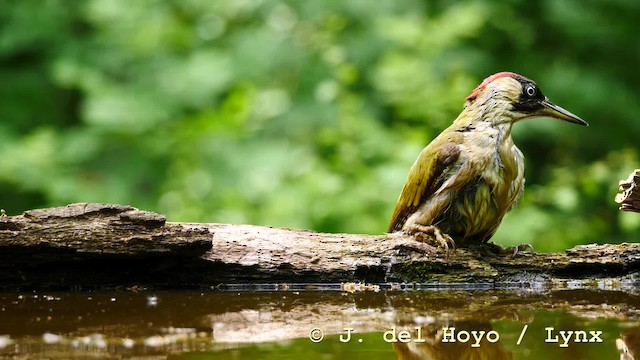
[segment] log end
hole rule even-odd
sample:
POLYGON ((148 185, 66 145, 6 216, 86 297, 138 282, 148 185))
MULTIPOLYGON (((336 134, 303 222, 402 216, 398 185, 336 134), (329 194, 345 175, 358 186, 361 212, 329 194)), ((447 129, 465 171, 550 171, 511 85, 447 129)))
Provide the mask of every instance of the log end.
POLYGON ((640 169, 635 169, 626 180, 620 180, 619 185, 620 193, 616 195, 615 200, 620 206, 619 210, 633 212, 640 212, 640 169))

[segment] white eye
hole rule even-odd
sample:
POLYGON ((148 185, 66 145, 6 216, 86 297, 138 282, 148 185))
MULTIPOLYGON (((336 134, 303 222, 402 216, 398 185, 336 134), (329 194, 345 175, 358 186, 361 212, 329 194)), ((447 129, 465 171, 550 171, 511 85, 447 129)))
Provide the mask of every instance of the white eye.
POLYGON ((528 84, 525 88, 525 92, 528 97, 533 97, 535 96, 537 91, 536 90, 535 86, 528 84))

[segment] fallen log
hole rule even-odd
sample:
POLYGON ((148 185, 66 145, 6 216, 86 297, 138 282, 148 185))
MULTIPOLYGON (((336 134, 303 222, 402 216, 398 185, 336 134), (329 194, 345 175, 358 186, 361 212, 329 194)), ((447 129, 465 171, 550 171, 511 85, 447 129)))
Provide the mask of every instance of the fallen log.
MULTIPOLYGON (((265 289, 287 289, 291 284, 348 283, 368 283, 391 288, 395 286, 438 287, 555 287, 559 286, 608 288, 633 287, 640 279, 640 244, 594 245, 577 246, 562 253, 520 254, 515 257, 500 255, 488 255, 472 249, 458 249, 447 258, 441 250, 400 234, 371 235, 318 233, 310 231, 247 225, 179 223, 166 222, 165 216, 122 205, 80 203, 61 207, 26 211, 22 216, 0 216, 0 288, 64 289, 94 287, 162 287, 183 288, 187 287, 228 288, 238 284, 258 285, 265 289)), ((346 289, 360 289, 346 285, 346 289)))

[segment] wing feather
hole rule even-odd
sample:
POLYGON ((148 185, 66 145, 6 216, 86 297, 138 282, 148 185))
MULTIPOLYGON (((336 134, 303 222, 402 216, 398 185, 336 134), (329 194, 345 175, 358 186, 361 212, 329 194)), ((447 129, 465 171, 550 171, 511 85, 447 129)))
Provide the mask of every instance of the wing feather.
POLYGON ((453 142, 448 142, 434 149, 431 145, 438 142, 433 142, 421 152, 416 161, 411 168, 404 187, 399 198, 388 228, 388 232, 393 232, 401 230, 407 220, 420 206, 425 201, 435 193, 446 180, 446 175, 455 164, 460 156, 460 146, 453 142))

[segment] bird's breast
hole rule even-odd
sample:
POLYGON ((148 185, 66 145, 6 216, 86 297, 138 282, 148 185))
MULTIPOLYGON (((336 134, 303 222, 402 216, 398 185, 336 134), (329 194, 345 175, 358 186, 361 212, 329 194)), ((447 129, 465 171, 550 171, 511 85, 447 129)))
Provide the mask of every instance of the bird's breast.
POLYGON ((467 182, 457 195, 456 205, 458 216, 463 220, 459 224, 462 228, 457 229, 465 234, 465 238, 477 236, 484 237, 484 234, 489 237, 494 233, 505 214, 512 208, 524 190, 524 159, 522 154, 513 142, 508 131, 504 131, 492 127, 488 127, 475 134, 471 133, 467 135, 463 146, 464 160, 468 167, 462 170, 467 172, 467 182))
POLYGON ((510 188, 515 184, 524 183, 524 158, 521 152, 515 145, 510 135, 510 127, 498 127, 486 125, 478 127, 477 131, 467 134, 464 141, 463 150, 464 155, 473 168, 472 172, 476 173, 487 183, 494 187, 494 193, 500 193, 504 191, 508 193, 517 190, 510 188))

